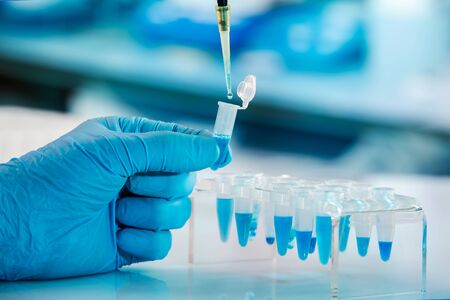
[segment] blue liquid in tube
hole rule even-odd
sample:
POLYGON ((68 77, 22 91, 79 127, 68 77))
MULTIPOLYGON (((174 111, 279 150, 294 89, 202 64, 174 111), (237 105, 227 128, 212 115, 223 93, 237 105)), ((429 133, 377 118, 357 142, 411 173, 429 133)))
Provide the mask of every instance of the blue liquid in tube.
POLYGON ((291 229, 289 242, 288 245, 288 249, 293 249, 294 247, 294 241, 296 238, 296 233, 295 229, 291 229))
POLYGON ((392 246, 392 242, 379 241, 379 243, 380 257, 382 261, 387 262, 390 258, 392 246))
POLYGON ((317 245, 319 253, 319 259, 322 266, 327 264, 331 254, 331 247, 332 243, 331 239, 332 233, 332 221, 330 216, 316 216, 316 225, 317 245))
POLYGON ((340 216, 339 231, 339 248, 340 252, 344 252, 346 249, 348 241, 350 229, 350 216, 342 216, 341 218, 340 216))
POLYGON ((255 236, 256 236, 258 223, 258 218, 260 210, 260 205, 255 201, 253 208, 252 218, 250 226, 250 231, 249 233, 251 241, 255 236))
POLYGON ((314 253, 316 245, 316 237, 311 237, 311 242, 310 246, 309 251, 310 254, 314 253))
POLYGON ((274 223, 277 249, 280 256, 284 256, 287 252, 289 241, 290 243, 291 236, 291 232, 293 217, 291 216, 274 216, 274 223))
POLYGON ((227 148, 229 144, 231 136, 227 135, 216 135, 215 133, 214 137, 219 148, 220 152, 219 157, 215 164, 217 167, 220 166, 226 162, 229 154, 228 153, 227 148))
POLYGON ((296 231, 297 250, 299 259, 303 260, 307 259, 311 244, 312 231, 296 231))
POLYGON ((244 247, 248 244, 250 226, 252 217, 252 213, 235 213, 236 226, 237 230, 238 238, 240 246, 244 247))
POLYGON ((266 243, 269 245, 273 245, 275 241, 275 237, 266 237, 266 243))
POLYGON ((217 212, 218 222, 219 228, 220 238, 222 242, 226 242, 228 239, 232 220, 233 212, 233 199, 229 198, 217 198, 216 204, 217 204, 216 208, 217 212))
POLYGON ((358 254, 362 257, 366 256, 368 252, 370 237, 357 237, 357 242, 358 254))

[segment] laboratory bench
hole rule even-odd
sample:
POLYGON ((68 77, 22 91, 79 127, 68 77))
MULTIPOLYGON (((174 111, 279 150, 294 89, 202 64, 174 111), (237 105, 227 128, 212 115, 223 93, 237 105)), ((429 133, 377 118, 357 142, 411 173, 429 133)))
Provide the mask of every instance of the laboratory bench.
MULTIPOLYGON (((295 270, 278 267, 276 260, 242 261, 193 264, 182 262, 188 249, 177 247, 183 234, 175 233, 173 248, 165 260, 158 262, 148 262, 125 267, 115 272, 90 276, 48 281, 0 282, 0 298, 5 300, 26 299, 159 299, 246 299, 329 299, 328 289, 316 285, 324 274, 316 271, 307 272, 304 269, 300 276, 295 270)), ((370 182, 378 184, 387 182, 402 192, 406 192, 419 198, 424 206, 428 221, 428 241, 427 282, 428 292, 423 299, 450 299, 450 281, 448 274, 450 263, 448 256, 450 249, 450 217, 450 203, 447 196, 450 192, 450 178, 443 178, 412 176, 390 176, 379 175, 366 178, 370 182)), ((419 294, 402 294, 395 296, 386 296, 370 297, 370 299, 419 299, 419 294)), ((371 272, 370 267, 352 271, 365 276, 371 272)), ((382 279, 373 275, 373 281, 365 283, 372 288, 382 279)), ((397 280, 405 280, 410 274, 402 274, 397 280)), ((364 286, 356 286, 351 289, 364 289, 364 286)), ((214 252, 211 256, 221 254, 214 252)))
MULTIPOLYGON (((276 259, 220 261, 221 247, 207 253, 209 262, 195 262, 190 259, 189 237, 192 224, 190 220, 183 229, 173 231, 173 239, 172 250, 164 260, 133 265, 114 272, 83 277, 46 281, 0 282, 0 299, 157 299, 319 299, 328 299, 328 288, 319 288, 315 283, 323 281, 323 272, 299 268, 292 260, 299 261, 295 254, 276 259)), ((428 227, 427 266, 427 294, 424 299, 450 299, 450 280, 448 273, 450 262, 448 258, 450 251, 450 203, 447 198, 450 193, 450 178, 434 176, 371 174, 361 174, 353 178, 380 186, 391 186, 399 193, 416 197, 422 204, 426 214, 428 227)), ((76 117, 62 114, 13 108, 2 108, 0 112, 0 162, 6 161, 11 157, 19 155, 43 145, 83 121, 83 117, 76 117)), ((242 149, 237 144, 234 148, 234 162, 225 170, 239 172, 246 170, 259 171, 274 175, 289 174, 305 178, 331 178, 341 174, 338 169, 327 164, 319 166, 297 156, 256 150, 242 149)), ((354 270, 348 269, 356 275, 372 276, 374 279, 362 286, 351 287, 357 290, 377 286, 382 278, 371 275, 371 269, 367 267, 354 270)), ((388 296, 370 299, 418 299, 418 294, 405 294, 394 297, 388 296)), ((408 281, 411 275, 399 268, 399 275, 392 283, 408 281)), ((199 179, 211 176, 211 169, 199 173, 199 179)), ((393 255, 405 254, 404 249, 393 249, 393 255)), ((204 249, 210 249, 207 239, 200 243, 204 249)), ((217 224, 209 224, 215 232, 217 224)), ((257 234, 262 235, 261 225, 257 234)), ((205 217, 197 214, 197 219, 205 217)))

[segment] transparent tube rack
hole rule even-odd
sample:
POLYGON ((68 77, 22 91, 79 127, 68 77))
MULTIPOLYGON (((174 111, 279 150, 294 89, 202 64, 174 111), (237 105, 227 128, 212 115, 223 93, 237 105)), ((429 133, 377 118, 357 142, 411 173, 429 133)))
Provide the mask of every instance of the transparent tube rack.
POLYGON ((395 193, 394 189, 386 187, 373 187, 367 184, 348 180, 329 180, 323 181, 307 180, 285 175, 275 177, 265 176, 261 173, 245 173, 241 174, 219 173, 214 179, 210 179, 210 188, 216 195, 216 208, 220 238, 223 243, 228 241, 231 224, 234 220, 240 247, 246 247, 256 236, 258 223, 263 223, 266 244, 275 247, 278 256, 285 256, 288 251, 296 246, 298 261, 308 261, 312 253, 316 252, 321 265, 329 267, 330 298, 337 298, 339 291, 339 257, 347 251, 350 231, 355 230, 357 254, 363 258, 368 254, 369 244, 375 228, 377 233, 379 262, 386 264, 390 261, 391 251, 395 251, 395 229, 402 224, 416 223, 421 225, 421 236, 420 281, 420 290, 416 291, 424 296, 426 291, 426 238, 427 226, 424 210, 415 198, 395 193))

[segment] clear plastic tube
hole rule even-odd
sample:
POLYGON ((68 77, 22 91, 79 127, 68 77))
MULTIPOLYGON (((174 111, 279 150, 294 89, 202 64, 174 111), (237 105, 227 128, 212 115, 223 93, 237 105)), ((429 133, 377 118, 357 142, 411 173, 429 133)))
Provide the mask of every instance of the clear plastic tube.
POLYGON ((291 240, 291 233, 293 222, 293 211, 292 204, 289 193, 293 185, 289 183, 273 183, 273 189, 271 192, 271 200, 274 205, 274 221, 275 233, 277 248, 279 255, 284 256, 287 252, 288 247, 291 240))
POLYGON ((299 259, 306 260, 308 256, 311 243, 312 234, 314 226, 314 201, 312 197, 312 192, 316 189, 313 187, 305 186, 301 186, 293 189, 291 193, 291 197, 294 208, 294 226, 297 244, 297 251, 299 259))
POLYGON ((217 176, 215 181, 216 199, 216 210, 218 222, 220 237, 222 242, 226 242, 228 239, 232 221, 233 215, 234 205, 234 201, 232 187, 234 173, 222 173, 217 176))
POLYGON ((254 188, 254 178, 251 176, 234 176, 233 193, 235 201, 235 218, 238 238, 240 246, 245 247, 247 244, 249 239, 249 235, 252 217, 253 202, 252 195, 252 191, 254 188))
MULTIPOLYGON (((395 221, 394 214, 388 211, 384 211, 376 214, 376 222, 378 242, 381 260, 387 262, 390 258, 393 240, 395 229, 395 221)), ((386 210, 396 209, 394 191, 392 188, 373 188, 373 199, 377 202, 381 209, 386 210)))

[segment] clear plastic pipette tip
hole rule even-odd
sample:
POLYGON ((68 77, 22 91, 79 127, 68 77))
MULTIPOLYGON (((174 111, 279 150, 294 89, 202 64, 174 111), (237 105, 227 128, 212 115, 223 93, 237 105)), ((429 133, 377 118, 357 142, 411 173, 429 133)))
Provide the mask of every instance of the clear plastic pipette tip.
POLYGON ((230 89, 227 94, 227 98, 228 100, 232 100, 233 96, 233 94, 230 89))

